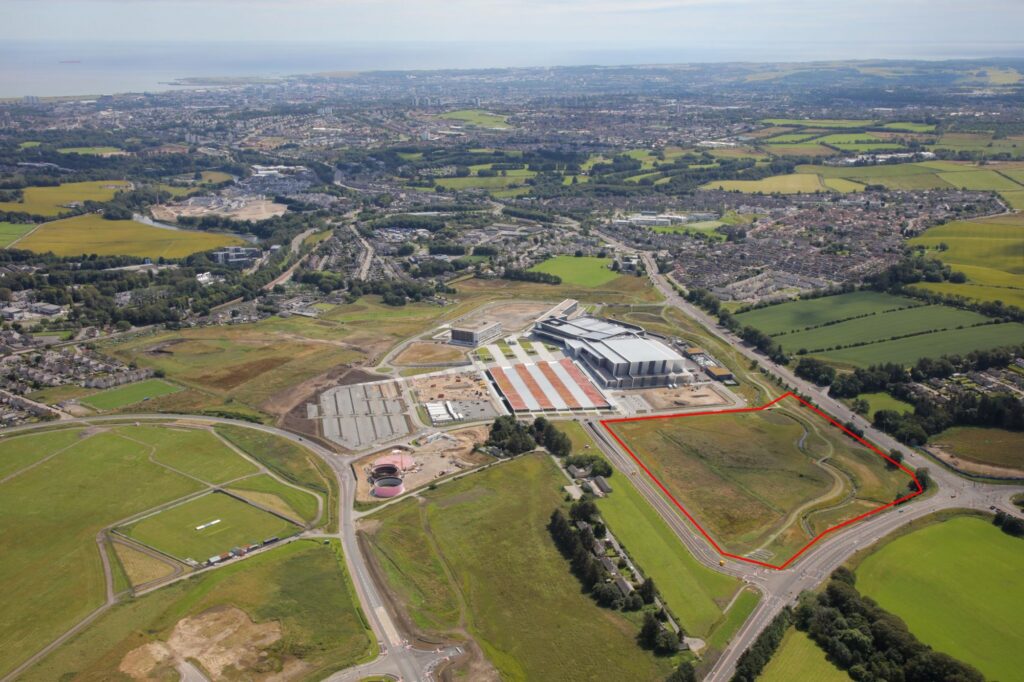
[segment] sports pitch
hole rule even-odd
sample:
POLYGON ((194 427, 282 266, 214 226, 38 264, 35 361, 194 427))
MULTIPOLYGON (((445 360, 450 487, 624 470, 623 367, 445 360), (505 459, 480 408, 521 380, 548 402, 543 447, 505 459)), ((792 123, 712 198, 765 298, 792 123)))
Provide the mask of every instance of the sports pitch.
POLYGON ((258 543, 272 537, 284 538, 299 532, 299 527, 223 493, 210 493, 117 530, 124 535, 179 559, 192 559, 200 562, 242 545, 258 543))
POLYGON ((784 569, 825 534, 891 506, 896 498, 908 499, 921 492, 909 470, 892 462, 881 452, 790 392, 761 407, 690 414, 604 420, 602 424, 665 494, 723 556, 775 569, 784 569))
POLYGON ((563 256, 558 256, 547 260, 532 267, 530 271, 547 273, 560 277, 564 285, 586 287, 597 287, 615 280, 620 274, 610 269, 611 259, 607 258, 563 256))

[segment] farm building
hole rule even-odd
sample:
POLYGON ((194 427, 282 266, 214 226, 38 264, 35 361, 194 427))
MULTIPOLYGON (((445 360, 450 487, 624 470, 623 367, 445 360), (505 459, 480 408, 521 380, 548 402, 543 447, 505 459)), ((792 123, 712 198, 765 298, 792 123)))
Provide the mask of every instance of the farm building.
POLYGON ((502 332, 502 326, 500 322, 483 321, 475 325, 459 326, 453 326, 451 329, 451 343, 461 345, 465 345, 473 347, 498 337, 502 332))
POLYGON ((608 388, 625 389, 673 385, 692 382, 692 374, 685 367, 683 357, 667 345, 655 339, 648 338, 643 327, 591 317, 581 317, 571 321, 563 316, 539 321, 534 328, 534 333, 541 337, 561 344, 567 355, 580 361, 602 386, 608 388))

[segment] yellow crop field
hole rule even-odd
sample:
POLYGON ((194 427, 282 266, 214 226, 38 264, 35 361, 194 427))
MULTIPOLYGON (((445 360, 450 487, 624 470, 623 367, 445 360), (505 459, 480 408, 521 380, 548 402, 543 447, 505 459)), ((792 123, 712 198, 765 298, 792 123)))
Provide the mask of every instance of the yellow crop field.
POLYGON ((66 211, 68 205, 74 202, 94 201, 103 202, 111 200, 117 191, 131 189, 131 183, 123 181, 106 180, 71 183, 50 187, 28 187, 23 190, 23 202, 0 202, 0 211, 21 212, 43 216, 56 216, 66 211))
POLYGON ((129 220, 117 221, 106 220, 98 214, 89 214, 66 219, 45 223, 32 233, 16 243, 16 247, 42 253, 49 251, 61 256, 86 254, 111 255, 128 255, 154 258, 180 258, 198 252, 229 245, 244 245, 243 240, 227 234, 157 228, 129 220))
POLYGON ((746 193, 762 192, 766 194, 773 193, 789 194, 802 193, 812 193, 822 191, 830 191, 822 183, 818 175, 806 174, 775 175, 754 181, 746 180, 731 180, 708 183, 701 189, 721 189, 727 191, 733 191, 737 190, 746 193))

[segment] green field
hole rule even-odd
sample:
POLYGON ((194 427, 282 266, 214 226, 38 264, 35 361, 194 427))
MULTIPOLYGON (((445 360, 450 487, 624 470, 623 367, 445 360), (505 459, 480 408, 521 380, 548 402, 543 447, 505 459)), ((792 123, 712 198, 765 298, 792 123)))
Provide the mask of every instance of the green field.
POLYGON ((930 438, 929 444, 938 446, 959 458, 979 463, 1024 470, 1024 433, 994 428, 976 427, 952 427, 930 438))
POLYGON ((903 131, 919 133, 924 133, 933 132, 936 128, 935 124, 930 124, 914 122, 889 122, 881 126, 884 128, 890 130, 903 131))
POLYGON ((210 430, 204 429, 165 427, 142 425, 131 430, 130 437, 154 448, 153 459, 157 462, 210 484, 218 484, 257 473, 257 467, 236 453, 210 430), (174 448, 161 447, 169 435, 173 435, 174 448))
POLYGON ((844 320, 873 313, 920 305, 918 301, 909 298, 868 291, 858 291, 853 293, 795 301, 760 308, 735 316, 742 324, 752 326, 772 336, 840 320, 844 320))
POLYGON ((507 120, 507 116, 493 113, 478 109, 466 109, 448 112, 439 115, 438 118, 459 121, 474 126, 486 128, 499 128, 504 129, 509 127, 507 120))
POLYGON ((613 261, 609 258, 583 257, 567 256, 563 255, 549 259, 530 268, 531 271, 548 273, 560 277, 564 285, 592 288, 607 284, 621 275, 609 267, 613 261))
POLYGON ((836 667, 826 659, 825 652, 814 643, 804 632, 791 627, 786 633, 772 659, 758 678, 758 682, 791 682, 797 680, 804 682, 848 682, 850 678, 847 673, 836 667))
POLYGON ((20 238, 36 227, 36 223, 23 223, 19 224, 6 222, 0 222, 0 248, 7 247, 13 242, 20 238))
POLYGON ((117 147, 109 146, 93 146, 91 147, 68 147, 58 149, 58 152, 68 154, 93 155, 100 155, 98 156, 119 154, 125 151, 117 147))
POLYGON ((818 138, 814 142, 832 146, 844 151, 855 152, 861 152, 882 151, 903 149, 903 145, 882 138, 875 134, 869 133, 837 133, 818 138))
POLYGON ((757 180, 730 180, 710 182, 702 186, 701 189, 718 189, 726 191, 737 191, 745 193, 760 193, 769 194, 774 193, 787 194, 824 192, 829 190, 816 175, 804 174, 789 174, 772 176, 757 180))
POLYGON ((190 559, 201 562, 212 556, 220 554, 242 545, 261 542, 273 536, 286 537, 299 532, 299 527, 225 494, 211 493, 117 529, 121 533, 144 544, 183 560, 190 559), (219 523, 200 530, 196 527, 218 519, 219 523))
POLYGON ((117 191, 131 188, 131 183, 117 180, 106 180, 70 183, 52 187, 29 187, 22 190, 23 202, 0 202, 0 211, 22 212, 49 217, 56 216, 69 210, 66 206, 74 202, 83 202, 89 200, 99 202, 105 202, 112 199, 117 191))
POLYGON ((858 590, 876 600, 881 607, 903 619, 915 635, 926 644, 975 666, 992 680, 1013 680, 1024 668, 1024 637, 1019 626, 1019 615, 1024 609, 1024 591, 1019 588, 1020 567, 1024 564, 1024 541, 1005 534, 983 518, 959 517, 931 525, 892 540, 864 559, 856 570, 858 590))
POLYGON ((915 286, 925 289, 985 301, 1000 300, 1008 304, 1024 307, 1024 215, 1008 215, 985 220, 954 222, 934 227, 910 241, 910 245, 924 247, 952 268, 966 273, 968 281, 962 284, 946 282, 941 284, 923 283, 915 286), (943 251, 937 250, 942 243, 948 248, 943 251))
POLYGON ((891 500, 894 493, 905 484, 905 479, 885 470, 883 459, 845 438, 841 432, 792 401, 766 411, 649 420, 614 424, 614 430, 648 468, 726 550, 738 554, 749 554, 781 564, 828 524, 817 517, 816 510, 838 509, 825 519, 833 523, 858 515, 865 504, 874 506, 891 500), (814 533, 808 535, 799 520, 804 518, 814 533), (824 458, 828 465, 816 463, 824 458))
POLYGON ((153 258, 181 258, 197 252, 210 250, 227 245, 242 245, 247 243, 237 237, 220 233, 180 230, 172 230, 154 227, 130 220, 107 220, 97 214, 88 214, 42 224, 35 232, 17 243, 16 247, 41 253, 52 252, 60 256, 72 256, 84 254, 111 255, 128 255, 153 258))
MULTIPOLYGON (((261 627, 280 628, 278 641, 254 645, 262 637, 218 628, 217 635, 226 635, 214 652, 250 651, 255 655, 242 656, 236 669, 227 668, 215 679, 265 679, 266 675, 282 669, 305 679, 321 679, 333 672, 376 657, 379 648, 363 617, 336 540, 325 546, 319 541, 298 541, 163 588, 142 597, 122 601, 19 678, 28 682, 41 682, 60 679, 109 680, 126 678, 120 667, 127 654, 149 643, 167 642, 182 619, 216 615, 237 607, 261 627)), ((146 679, 178 679, 172 663, 159 666, 146 679)), ((200 652, 196 661, 207 670, 217 662, 200 652)))
POLYGON ((842 129, 849 128, 861 128, 872 125, 873 121, 869 120, 829 119, 794 119, 773 118, 769 119, 764 119, 761 123, 777 126, 792 126, 818 128, 842 129))
POLYGON ((862 399, 867 401, 869 405, 869 409, 867 415, 869 419, 873 419, 875 413, 880 410, 890 410, 902 413, 911 413, 915 410, 913 405, 897 399, 887 393, 864 393, 857 396, 858 399, 862 399))
POLYGON ((888 362, 910 366, 925 357, 939 357, 943 355, 964 354, 973 350, 985 350, 1024 343, 1024 323, 1002 323, 962 329, 954 329, 924 335, 881 342, 852 348, 816 353, 820 357, 840 364, 864 367, 882 362, 888 362))
MULTIPOLYGON (((149 460, 150 449, 120 435, 131 432, 131 426, 111 430, 99 429, 91 435, 80 429, 23 436, 4 442, 5 457, 12 443, 22 444, 13 451, 23 465, 57 452, 55 456, 0 484, 0 527, 4 528, 5 549, 0 560, 0 579, 5 587, 4 609, 0 609, 0 675, 4 673, 46 645, 103 603, 105 592, 103 572, 95 538, 100 529, 119 520, 199 490, 200 484, 149 460), (20 446, 32 446, 29 455, 20 446)), ((169 448, 176 447, 172 433, 162 443, 169 448)))
POLYGON ((945 150, 957 152, 966 152, 989 157, 999 154, 1008 154, 1013 158, 1018 159, 1024 156, 1024 138, 1017 136, 995 139, 991 133, 945 133, 936 144, 928 148, 934 150, 945 150))
POLYGON ((564 503, 560 488, 566 481, 547 455, 527 455, 422 493, 422 501, 406 500, 373 515, 376 526, 368 540, 391 589, 395 591, 417 628, 437 633, 457 633, 462 629, 475 639, 504 679, 592 680, 596 679, 663 680, 673 665, 672 659, 654 657, 635 643, 638 626, 619 613, 599 608, 590 597, 581 593, 579 581, 571 574, 569 563, 557 550, 547 528, 551 512, 564 503), (594 642, 598 649, 580 645, 594 642))
POLYGON ((112 410, 144 401, 153 398, 179 391, 180 387, 158 379, 149 379, 138 382, 102 391, 81 399, 82 403, 101 411, 112 410))
POLYGON ((261 505, 283 513, 287 516, 311 523, 316 520, 318 509, 317 496, 307 491, 301 490, 285 485, 267 474, 262 474, 237 481, 230 485, 229 490, 261 505))

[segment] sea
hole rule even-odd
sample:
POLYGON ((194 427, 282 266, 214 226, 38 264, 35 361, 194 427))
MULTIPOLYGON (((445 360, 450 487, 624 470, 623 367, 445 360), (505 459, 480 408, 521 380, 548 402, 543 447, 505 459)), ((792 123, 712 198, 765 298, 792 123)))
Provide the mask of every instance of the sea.
MULTIPOLYGON (((764 46, 731 45, 697 48, 654 46, 634 49, 605 45, 543 44, 424 43, 380 44, 293 43, 83 42, 61 42, 0 40, 0 98, 31 96, 87 96, 136 92, 157 92, 175 89, 179 78, 274 77, 337 71, 410 70, 597 65, 616 65, 743 61, 803 61, 813 59, 849 59, 873 53, 868 46, 848 55, 836 53, 833 46, 792 45, 766 53, 764 46)), ((898 54, 874 53, 891 58, 960 58, 1001 56, 1002 45, 953 46, 945 45, 919 45, 898 54)), ((1020 55, 1020 45, 1011 46, 1015 55, 1020 55)))

